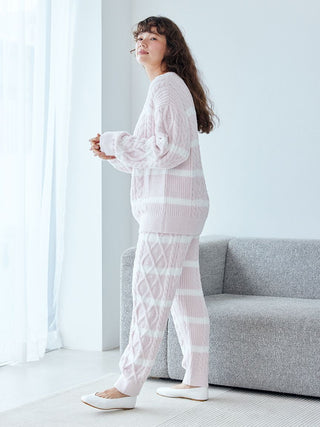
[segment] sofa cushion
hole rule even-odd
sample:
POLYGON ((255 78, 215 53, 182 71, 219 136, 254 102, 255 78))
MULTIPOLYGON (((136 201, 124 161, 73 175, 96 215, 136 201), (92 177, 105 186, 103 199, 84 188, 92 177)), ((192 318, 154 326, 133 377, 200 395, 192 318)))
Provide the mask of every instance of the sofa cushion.
POLYGON ((231 238, 228 243, 223 289, 223 293, 288 297, 307 298, 320 298, 320 240, 264 238, 231 238))
MULTIPOLYGON (((205 297, 210 319, 209 379, 209 383, 227 386, 285 392, 320 397, 320 300, 313 299, 227 294, 220 294, 205 297)), ((182 380, 184 375, 184 370, 181 365, 182 359, 182 354, 171 314, 168 323, 168 373, 170 378, 182 380)))

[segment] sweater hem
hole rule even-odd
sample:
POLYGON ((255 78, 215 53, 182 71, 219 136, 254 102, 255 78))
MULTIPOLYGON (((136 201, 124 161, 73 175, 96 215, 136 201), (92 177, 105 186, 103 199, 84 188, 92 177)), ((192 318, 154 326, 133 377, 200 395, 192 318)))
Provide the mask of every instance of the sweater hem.
POLYGON ((178 234, 199 236, 203 229, 205 221, 203 218, 179 217, 150 217, 149 215, 145 215, 140 218, 138 222, 139 224, 139 232, 153 232, 173 234, 178 234))

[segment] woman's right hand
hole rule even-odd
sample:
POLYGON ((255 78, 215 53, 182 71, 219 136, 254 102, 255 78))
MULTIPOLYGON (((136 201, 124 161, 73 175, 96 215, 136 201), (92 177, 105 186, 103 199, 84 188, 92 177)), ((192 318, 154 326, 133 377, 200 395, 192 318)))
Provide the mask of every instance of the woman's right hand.
POLYGON ((100 146, 100 135, 101 134, 97 133, 97 136, 88 140, 91 142, 91 146, 90 150, 91 150, 95 153, 94 156, 98 156, 103 159, 107 159, 108 160, 117 158, 115 157, 117 156, 107 155, 101 151, 100 146))

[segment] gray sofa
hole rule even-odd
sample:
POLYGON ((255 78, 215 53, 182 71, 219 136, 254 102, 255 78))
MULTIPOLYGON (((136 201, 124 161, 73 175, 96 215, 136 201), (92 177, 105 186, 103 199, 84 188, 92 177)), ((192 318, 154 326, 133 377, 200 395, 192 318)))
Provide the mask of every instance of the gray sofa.
MULTIPOLYGON (((202 284, 210 320, 209 384, 244 388, 320 397, 320 240, 312 239, 264 238, 242 238, 230 236, 213 235, 200 237, 199 259, 202 284)), ((181 366, 182 354, 171 315, 157 356, 149 377, 168 378, 182 381, 185 371, 181 366)), ((121 295, 120 354, 127 346, 132 312, 132 302, 131 287, 135 247, 130 247, 121 255, 121 295)))

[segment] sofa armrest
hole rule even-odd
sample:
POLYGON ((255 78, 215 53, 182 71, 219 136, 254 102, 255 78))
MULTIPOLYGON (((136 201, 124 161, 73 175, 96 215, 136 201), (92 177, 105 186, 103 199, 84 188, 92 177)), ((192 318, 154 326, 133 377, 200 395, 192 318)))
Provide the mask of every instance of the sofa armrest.
MULTIPOLYGON (((221 235, 207 235, 205 236, 200 236, 199 243, 199 259, 201 279, 204 295, 209 295, 218 294, 223 292, 223 281, 224 277, 226 256, 229 240, 235 236, 221 235)), ((132 311, 132 274, 136 248, 135 246, 127 249, 123 252, 121 258, 120 281, 120 290, 121 294, 120 307, 121 316, 120 329, 120 334, 122 337, 121 328, 125 331, 129 332, 131 319, 127 313, 132 311)), ((120 348, 121 350, 121 341, 120 348)))
POLYGON ((132 282, 133 268, 135 256, 136 247, 134 246, 128 248, 122 253, 120 263, 120 354, 122 354, 128 342, 131 323, 132 311, 132 282))
POLYGON ((226 257, 229 240, 235 236, 219 235, 208 235, 206 236, 200 236, 199 243, 199 260, 201 281, 204 295, 211 295, 223 293, 223 282, 224 278, 226 257))

